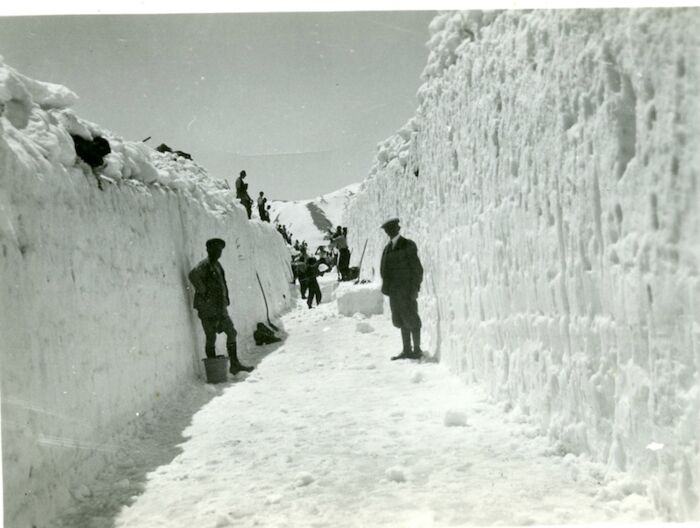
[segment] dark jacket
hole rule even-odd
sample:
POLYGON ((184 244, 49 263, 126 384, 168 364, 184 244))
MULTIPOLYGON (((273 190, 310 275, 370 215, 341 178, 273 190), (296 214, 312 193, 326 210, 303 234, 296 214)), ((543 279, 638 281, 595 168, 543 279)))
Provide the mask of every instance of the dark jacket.
POLYGON ((388 243, 383 252, 381 260, 380 272, 382 280, 382 293, 386 295, 401 293, 417 294, 423 279, 423 268, 417 254, 417 246, 413 241, 399 236, 395 248, 392 247, 392 242, 388 243))
POLYGON ((239 200, 243 200, 248 201, 252 204, 252 200, 248 194, 247 190, 249 185, 239 176, 235 182, 236 195, 239 200))
POLYGON ((198 312, 200 318, 212 318, 221 316, 227 313, 226 308, 230 303, 228 290, 224 271, 219 262, 212 264, 208 258, 204 258, 189 274, 189 279, 195 289, 195 293, 193 306, 198 312))

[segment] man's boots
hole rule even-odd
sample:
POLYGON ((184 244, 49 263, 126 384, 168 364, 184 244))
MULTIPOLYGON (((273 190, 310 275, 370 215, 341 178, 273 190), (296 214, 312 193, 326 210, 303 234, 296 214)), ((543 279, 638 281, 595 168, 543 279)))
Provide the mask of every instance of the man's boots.
POLYGON ((410 330, 413 338, 413 350, 412 354, 411 359, 420 359, 424 356, 420 346, 421 338, 421 333, 420 328, 410 330))
POLYGON ((391 360, 411 359, 413 354, 411 351, 411 336, 410 329, 405 328, 401 328, 401 332, 403 345, 403 351, 398 355, 391 358, 391 360))
POLYGON ((255 368, 253 367, 245 366, 240 363, 237 357, 237 350, 235 346, 228 348, 230 364, 229 372, 233 375, 235 375, 241 371, 246 372, 250 372, 255 368))

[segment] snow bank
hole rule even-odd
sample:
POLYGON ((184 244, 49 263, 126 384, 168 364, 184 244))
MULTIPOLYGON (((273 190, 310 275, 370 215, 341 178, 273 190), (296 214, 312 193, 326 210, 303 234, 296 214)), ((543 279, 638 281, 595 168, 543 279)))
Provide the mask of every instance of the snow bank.
POLYGON ((697 9, 668 10, 552 11, 440 14, 431 25, 430 53, 416 115, 397 134, 380 144, 370 174, 346 212, 351 246, 359 249, 370 233, 363 276, 378 278, 379 258, 386 239, 379 226, 387 217, 400 216, 404 234, 416 241, 427 274, 420 302, 425 329, 445 363, 468 381, 484 382, 494 395, 539 418, 541 426, 563 452, 585 453, 615 469, 652 480, 651 491, 660 512, 670 519, 698 518, 698 436, 700 333, 698 178, 700 132, 697 9), (665 445, 654 452, 645 447, 653 442, 665 445))
POLYGON ((347 316, 351 316, 355 314, 363 314, 367 316, 383 313, 384 298, 377 284, 373 283, 355 285, 355 284, 346 282, 341 284, 336 291, 336 295, 338 310, 341 315, 347 316))
POLYGON ((187 273, 205 254, 204 242, 215 235, 228 242, 221 261, 227 271, 232 303, 230 311, 239 332, 240 349, 251 348, 254 324, 265 319, 265 306, 254 272, 260 276, 273 317, 288 304, 289 254, 279 234, 268 225, 248 221, 225 184, 208 178, 206 172, 191 161, 154 151, 141 143, 129 142, 78 118, 68 107, 77 99, 67 88, 27 79, 0 61, 0 249, 3 261, 0 288, 2 435, 5 521, 8 526, 46 526, 49 518, 68 501, 71 490, 79 497, 90 478, 115 453, 119 437, 135 430, 141 417, 187 380, 202 375, 203 335, 191 302, 187 273), (112 150, 104 167, 94 172, 77 158, 70 133, 90 139, 98 134, 108 139, 112 150))

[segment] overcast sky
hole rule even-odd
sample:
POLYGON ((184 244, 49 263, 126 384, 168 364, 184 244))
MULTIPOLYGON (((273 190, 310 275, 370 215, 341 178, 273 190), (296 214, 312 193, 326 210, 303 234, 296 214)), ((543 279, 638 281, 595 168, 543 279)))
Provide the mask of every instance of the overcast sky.
POLYGON ((427 60, 428 25, 435 12, 398 11, 365 13, 228 14, 29 17, 18 18, 0 17, 0 53, 7 63, 30 77, 66 85, 80 96, 75 112, 132 141, 152 136, 151 147, 164 142, 174 149, 187 151, 215 177, 234 180, 240 170, 246 168, 251 191, 263 190, 273 199, 311 198, 365 178, 371 164, 376 144, 400 128, 415 112, 421 72, 427 60))

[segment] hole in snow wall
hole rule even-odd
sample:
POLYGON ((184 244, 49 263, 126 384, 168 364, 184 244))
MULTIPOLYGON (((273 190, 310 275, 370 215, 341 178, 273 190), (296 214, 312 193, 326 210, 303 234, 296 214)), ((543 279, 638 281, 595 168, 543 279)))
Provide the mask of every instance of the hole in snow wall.
POLYGON ((700 342, 697 326, 700 315, 698 184, 700 124, 697 63, 673 58, 696 55, 699 43, 693 28, 700 22, 700 10, 551 11, 441 14, 431 26, 430 53, 419 92, 420 110, 398 133, 380 144, 373 168, 345 214, 354 253, 370 233, 362 276, 378 280, 379 259, 387 238, 378 226, 390 216, 401 217, 404 235, 416 241, 425 270, 420 307, 430 342, 440 344, 440 359, 467 382, 483 383, 496 398, 533 417, 561 453, 587 454, 617 470, 636 472, 652 478, 651 490, 660 513, 670 519, 697 518, 700 342), (665 445, 660 454, 646 448, 652 441, 665 445))

